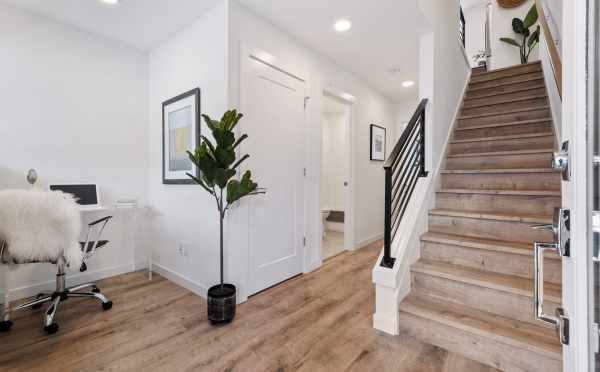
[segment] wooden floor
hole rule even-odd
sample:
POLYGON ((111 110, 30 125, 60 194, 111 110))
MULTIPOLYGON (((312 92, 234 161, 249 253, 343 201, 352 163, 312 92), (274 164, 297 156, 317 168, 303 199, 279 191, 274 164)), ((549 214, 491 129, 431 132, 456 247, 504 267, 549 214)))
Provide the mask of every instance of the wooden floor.
POLYGON ((62 305, 58 318, 60 332, 48 338, 41 330, 39 312, 26 311, 15 316, 15 325, 9 333, 0 334, 0 371, 288 371, 348 371, 491 372, 496 370, 403 335, 396 337, 381 334, 372 328, 374 293, 371 281, 371 269, 382 245, 378 242, 355 253, 346 252, 330 260, 317 272, 296 278, 256 296, 238 308, 238 316, 231 325, 216 328, 209 325, 206 319, 206 301, 158 276, 150 283, 139 272, 108 279, 101 283, 104 293, 114 301, 114 309, 103 313, 98 303, 71 299, 62 305))

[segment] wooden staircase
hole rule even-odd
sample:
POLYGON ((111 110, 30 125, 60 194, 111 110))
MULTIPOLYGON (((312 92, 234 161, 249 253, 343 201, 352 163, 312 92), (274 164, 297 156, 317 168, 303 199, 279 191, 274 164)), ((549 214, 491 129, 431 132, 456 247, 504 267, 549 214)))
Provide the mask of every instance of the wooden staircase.
MULTIPOLYGON (((473 72, 457 127, 454 132, 441 178, 441 188, 436 195, 436 209, 429 211, 429 231, 421 237, 421 259, 411 267, 412 291, 400 305, 400 323, 401 331, 433 344, 505 371, 562 371, 561 345, 554 330, 533 320, 533 241, 553 241, 551 232, 531 228, 531 225, 551 223, 553 210, 561 205, 560 175, 553 171, 550 162, 556 144, 541 63, 536 63, 488 72, 473 72)), ((552 313, 561 301, 561 261, 556 255, 548 255, 545 262, 545 304, 547 312, 552 313)))

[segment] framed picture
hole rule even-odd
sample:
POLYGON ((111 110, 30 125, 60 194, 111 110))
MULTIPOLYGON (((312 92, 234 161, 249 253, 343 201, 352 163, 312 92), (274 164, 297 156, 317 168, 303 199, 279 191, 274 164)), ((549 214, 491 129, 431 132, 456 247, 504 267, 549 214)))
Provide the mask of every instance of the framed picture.
POLYGON ((386 128, 371 124, 370 129, 370 160, 375 161, 385 161, 386 145, 386 128))
POLYGON ((195 166, 189 159, 187 151, 194 151, 200 142, 200 89, 197 88, 164 102, 162 106, 163 154, 163 184, 193 184, 194 182, 185 173, 190 173, 198 177, 198 170, 195 166))

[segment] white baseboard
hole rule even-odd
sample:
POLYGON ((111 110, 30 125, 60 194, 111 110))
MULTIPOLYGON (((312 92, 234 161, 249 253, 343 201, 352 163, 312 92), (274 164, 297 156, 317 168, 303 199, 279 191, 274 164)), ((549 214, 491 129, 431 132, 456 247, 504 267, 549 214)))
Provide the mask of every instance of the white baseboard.
POLYGON ((208 287, 174 271, 154 262, 153 264, 153 271, 159 274, 167 279, 172 282, 182 287, 187 289, 200 297, 207 298, 208 287))
POLYGON ((378 240, 382 240, 384 236, 383 232, 379 233, 367 238, 360 241, 356 242, 354 250, 357 250, 366 246, 378 240))
POLYGON ((395 319, 375 313, 373 316, 373 327, 378 330, 386 333, 390 335, 399 335, 399 320, 397 316, 395 319))
MULTIPOLYGON (((73 286, 82 283, 93 282, 134 271, 136 265, 132 263, 110 267, 92 271, 87 271, 83 273, 67 274, 66 279, 66 286, 73 286)), ((14 288, 9 290, 9 297, 11 301, 22 299, 34 296, 41 292, 55 291, 56 280, 54 279, 31 285, 14 288)))

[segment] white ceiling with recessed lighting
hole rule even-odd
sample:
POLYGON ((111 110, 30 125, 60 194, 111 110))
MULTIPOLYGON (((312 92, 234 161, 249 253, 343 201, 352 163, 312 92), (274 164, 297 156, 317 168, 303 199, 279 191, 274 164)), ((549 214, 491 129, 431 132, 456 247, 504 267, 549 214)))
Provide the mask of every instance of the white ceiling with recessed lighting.
MULTIPOLYGON (((315 50, 361 78, 394 101, 413 99, 418 95, 418 37, 429 28, 418 7, 418 0, 380 0, 374 1, 352 0, 237 0, 290 34, 306 46, 315 50), (347 32, 336 32, 333 25, 342 18, 351 22, 352 27, 347 32), (402 83, 409 80, 417 82, 411 87, 403 87, 402 83)), ((181 29, 188 25, 221 0, 122 0, 116 5, 106 4, 99 0, 0 0, 4 3, 21 8, 105 37, 122 42, 137 49, 149 51, 181 29)))
POLYGON ((98 0, 0 0, 0 2, 39 14, 60 22, 68 24, 85 31, 94 33, 121 42, 138 49, 147 51, 155 47, 175 33, 195 20, 221 0, 121 0, 118 4, 110 5, 98 0))
POLYGON ((402 83, 409 80, 418 82, 418 48, 420 35, 430 28, 418 8, 418 0, 378 0, 374 1, 354 0, 239 0, 243 4, 264 17, 277 26, 291 34, 305 45, 319 52, 358 76, 395 101, 399 101, 416 98, 418 93, 418 84, 408 88, 402 87, 402 83), (346 19, 352 23, 351 29, 342 33, 334 31, 334 24, 341 19, 346 19))

